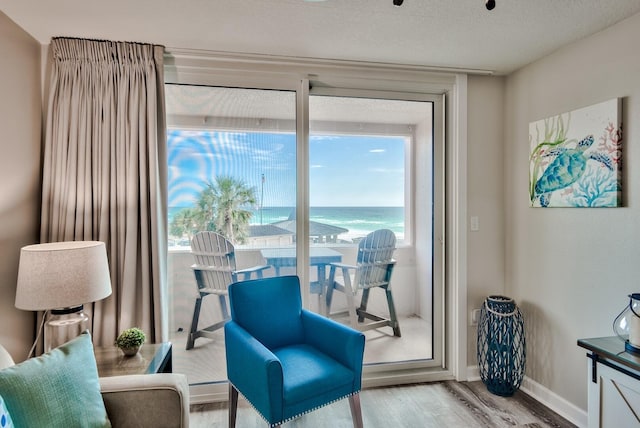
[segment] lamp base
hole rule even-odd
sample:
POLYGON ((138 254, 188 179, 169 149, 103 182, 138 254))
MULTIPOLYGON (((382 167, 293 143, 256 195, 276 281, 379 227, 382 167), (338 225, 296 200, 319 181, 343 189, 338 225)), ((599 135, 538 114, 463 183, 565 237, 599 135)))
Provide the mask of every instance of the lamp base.
POLYGON ((44 351, 47 352, 65 343, 79 335, 88 328, 88 316, 83 313, 83 305, 71 308, 57 309, 51 310, 45 326, 44 337, 44 351))
POLYGON ((640 356, 640 348, 633 345, 628 341, 630 340, 626 340, 625 343, 625 351, 631 353, 635 355, 640 356))

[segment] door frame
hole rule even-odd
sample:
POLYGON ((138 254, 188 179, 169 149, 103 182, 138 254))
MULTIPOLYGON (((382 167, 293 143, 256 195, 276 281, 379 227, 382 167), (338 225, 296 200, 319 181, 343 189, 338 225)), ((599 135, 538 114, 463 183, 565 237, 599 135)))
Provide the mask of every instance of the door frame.
MULTIPOLYGON (((442 262, 443 288, 441 299, 444 309, 442 332, 442 363, 439 367, 426 369, 409 363, 398 369, 375 367, 367 370, 363 383, 364 387, 452 379, 462 381, 467 379, 467 235, 466 231, 467 201, 467 74, 442 71, 427 67, 380 64, 365 64, 357 62, 283 58, 259 55, 248 55, 173 49, 167 49, 165 53, 165 83, 192 84, 250 88, 291 90, 296 92, 296 126, 298 150, 298 186, 304 186, 306 192, 297 191, 297 218, 308 218, 308 102, 309 88, 317 84, 354 89, 370 89, 440 96, 442 101, 442 117, 433 118, 442 124, 444 148, 444 182, 436 184, 444 192, 445 202, 442 213, 445 225, 441 239, 434 238, 443 254, 442 262)), ((226 381, 213 384, 191 386, 192 403, 227 400, 226 381)), ((297 234, 308 244, 308 225, 298 221, 297 234)), ((309 250, 307 245, 297 245, 297 256, 305 260, 309 250)), ((303 284, 309 276, 309 268, 303 263, 299 273, 303 284)))

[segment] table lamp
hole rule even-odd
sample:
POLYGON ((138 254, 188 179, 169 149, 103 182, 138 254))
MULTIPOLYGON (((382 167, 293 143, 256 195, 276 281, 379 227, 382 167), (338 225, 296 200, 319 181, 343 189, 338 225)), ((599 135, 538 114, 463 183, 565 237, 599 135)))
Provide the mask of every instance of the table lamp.
POLYGON ((21 249, 15 305, 19 309, 35 311, 47 311, 44 333, 44 350, 47 352, 75 337, 88 328, 88 316, 83 313, 83 304, 98 301, 110 295, 112 291, 105 243, 97 241, 70 241, 66 242, 47 243, 26 246, 21 249))

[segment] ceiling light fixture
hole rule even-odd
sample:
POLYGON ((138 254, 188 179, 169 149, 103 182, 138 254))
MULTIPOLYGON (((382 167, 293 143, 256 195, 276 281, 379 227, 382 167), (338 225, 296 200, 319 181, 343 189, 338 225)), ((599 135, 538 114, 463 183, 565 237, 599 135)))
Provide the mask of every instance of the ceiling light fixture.
MULTIPOLYGON (((488 10, 492 10, 495 8, 496 4, 495 0, 485 0, 485 5, 487 9, 488 10)), ((402 5, 404 0, 393 0, 393 5, 398 7, 402 5)), ((307 1, 323 1, 321 0, 304 0, 307 1)))

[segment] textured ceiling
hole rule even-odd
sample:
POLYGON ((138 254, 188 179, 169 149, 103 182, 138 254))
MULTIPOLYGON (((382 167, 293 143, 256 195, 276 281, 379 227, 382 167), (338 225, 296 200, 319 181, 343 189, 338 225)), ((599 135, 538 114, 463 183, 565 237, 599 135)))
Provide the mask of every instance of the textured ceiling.
POLYGON ((391 0, 336 0, 316 1, 290 0, 112 0, 0 0, 0 10, 43 44, 47 44, 53 36, 65 36, 146 42, 162 44, 169 48, 185 48, 244 53, 477 69, 488 70, 501 74, 508 73, 552 52, 564 45, 599 31, 633 14, 640 12, 640 0, 496 0, 497 6, 492 12, 485 9, 484 0, 405 0, 402 7, 394 7, 391 0))

